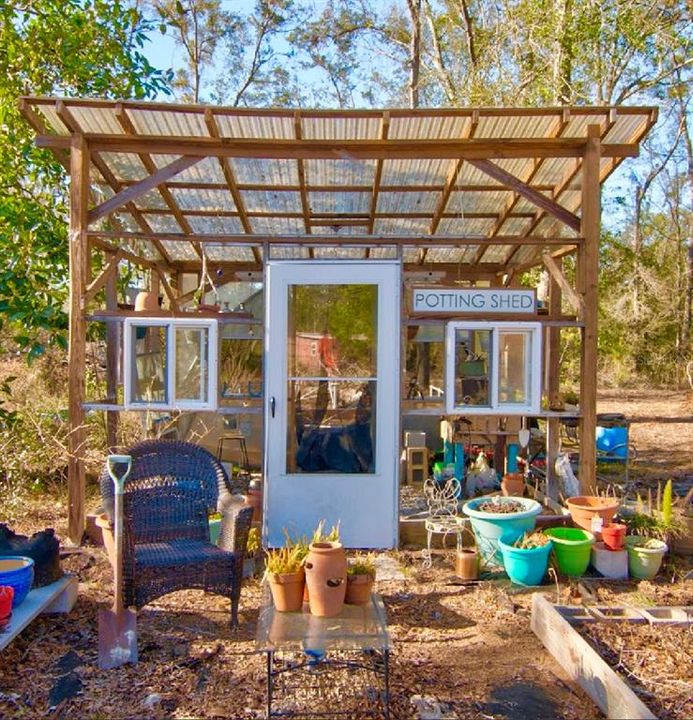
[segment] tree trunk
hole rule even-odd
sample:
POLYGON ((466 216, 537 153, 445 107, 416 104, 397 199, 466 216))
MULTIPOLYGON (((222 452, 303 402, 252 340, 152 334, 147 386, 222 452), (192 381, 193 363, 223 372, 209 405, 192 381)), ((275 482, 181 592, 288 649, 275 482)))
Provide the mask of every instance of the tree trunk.
POLYGON ((412 25, 410 45, 410 74, 409 97, 410 107, 415 108, 419 107, 419 86, 421 55, 421 4, 422 0, 407 0, 407 3, 411 18, 412 25))

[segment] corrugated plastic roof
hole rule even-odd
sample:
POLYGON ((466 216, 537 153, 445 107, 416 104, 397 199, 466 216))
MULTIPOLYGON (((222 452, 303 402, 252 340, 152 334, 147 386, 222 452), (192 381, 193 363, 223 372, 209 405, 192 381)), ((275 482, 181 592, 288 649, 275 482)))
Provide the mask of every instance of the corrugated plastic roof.
POLYGON ((589 126, 598 124, 603 148, 599 179, 603 181, 625 157, 631 156, 657 117, 654 108, 595 108, 376 110, 343 111, 261 110, 139 102, 43 98, 24 98, 20 108, 39 136, 38 143, 52 148, 65 163, 68 135, 83 134, 91 153, 91 196, 94 207, 124 199, 102 217, 94 218, 89 230, 96 238, 148 259, 160 260, 156 240, 174 263, 200 263, 200 247, 212 263, 257 262, 264 243, 270 243, 271 257, 394 257, 399 244, 406 263, 456 263, 461 266, 522 268, 541 261, 541 252, 548 244, 556 255, 574 250, 577 233, 557 218, 566 210, 579 217, 582 194, 582 150, 589 126), (186 155, 202 158, 174 174, 170 168, 186 155), (296 244, 278 244, 284 236, 296 237, 296 244), (144 186, 153 171, 158 173, 157 181, 144 186))

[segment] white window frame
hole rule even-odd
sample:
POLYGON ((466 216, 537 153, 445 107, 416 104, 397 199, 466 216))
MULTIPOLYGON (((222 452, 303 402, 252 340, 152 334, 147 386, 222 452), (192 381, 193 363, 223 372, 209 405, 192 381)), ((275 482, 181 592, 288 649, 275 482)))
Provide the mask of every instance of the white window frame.
POLYGON ((217 390, 218 360, 218 321, 211 319, 134 317, 125 319, 124 326, 123 361, 124 375, 124 406, 128 409, 175 410, 216 410, 218 405, 217 390), (166 381, 168 402, 150 402, 133 399, 132 394, 133 354, 135 350, 132 339, 134 327, 166 327, 166 381), (207 330, 208 345, 207 350, 207 401, 193 400, 178 400, 175 396, 176 379, 175 344, 175 331, 181 328, 207 330))
POLYGON ((445 370, 446 384, 445 394, 446 398, 446 412, 450 414, 475 415, 516 415, 539 414, 541 406, 542 355, 542 324, 534 322, 453 321, 446 324, 446 366, 445 370), (486 406, 455 404, 455 377, 456 373, 455 340, 456 331, 461 329, 466 330, 486 330, 491 331, 489 364, 490 404, 486 406), (499 402, 499 373, 500 363, 498 334, 503 331, 508 332, 525 333, 529 335, 531 346, 528 355, 528 363, 525 367, 529 397, 528 402, 522 403, 499 402))

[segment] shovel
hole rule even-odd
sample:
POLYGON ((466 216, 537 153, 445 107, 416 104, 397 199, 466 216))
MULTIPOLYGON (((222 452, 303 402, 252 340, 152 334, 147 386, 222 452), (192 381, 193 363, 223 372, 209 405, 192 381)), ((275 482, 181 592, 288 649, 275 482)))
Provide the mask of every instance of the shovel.
POLYGON ((123 606, 122 548, 123 540, 123 494, 124 482, 131 470, 132 458, 126 455, 108 455, 107 460, 108 472, 114 483, 115 497, 115 531, 114 536, 115 554, 114 561, 114 603, 112 609, 100 609, 99 614, 99 668, 106 669, 117 667, 125 663, 137 663, 137 653, 136 611, 123 606), (115 464, 127 466, 120 479, 115 472, 115 464))

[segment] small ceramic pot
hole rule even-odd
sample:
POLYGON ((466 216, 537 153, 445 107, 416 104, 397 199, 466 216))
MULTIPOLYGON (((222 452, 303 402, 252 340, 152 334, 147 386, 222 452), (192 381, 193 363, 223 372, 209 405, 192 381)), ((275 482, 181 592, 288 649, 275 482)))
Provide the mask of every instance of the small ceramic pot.
POLYGON ((305 578, 304 571, 302 567, 300 570, 294 573, 268 573, 267 578, 275 608, 280 612, 296 612, 302 609, 305 578))
POLYGON ((479 571, 479 557, 476 548, 462 548, 456 552, 455 571, 455 575, 462 580, 477 580, 479 571))
POLYGON ((374 582, 373 576, 369 574, 357 574, 355 575, 347 575, 347 584, 345 598, 345 603, 355 605, 364 605, 369 602, 374 582))
POLYGON ((602 538, 605 546, 608 550, 615 551, 623 550, 625 546, 626 525, 617 523, 612 523, 602 528, 602 538))
POLYGON ((638 579, 651 580, 656 576, 660 569, 664 554, 669 550, 665 542, 655 539, 649 539, 637 536, 626 536, 626 546, 628 553, 628 566, 631 577, 638 579), (650 547, 643 547, 640 543, 647 540, 650 547))

